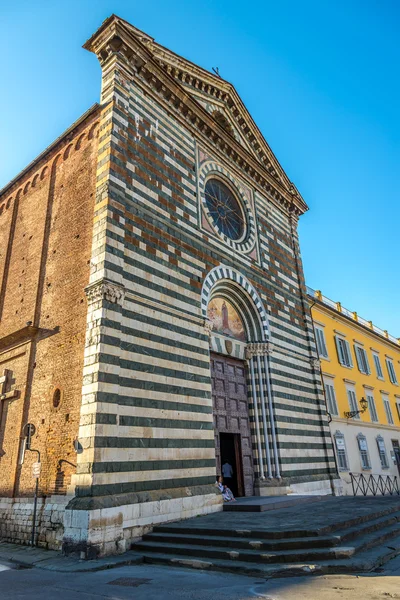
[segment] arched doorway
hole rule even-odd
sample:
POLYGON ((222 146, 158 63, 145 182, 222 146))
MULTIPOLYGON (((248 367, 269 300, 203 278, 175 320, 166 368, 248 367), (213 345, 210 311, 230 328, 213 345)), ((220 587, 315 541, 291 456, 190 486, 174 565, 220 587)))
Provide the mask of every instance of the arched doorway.
POLYGON ((280 477, 271 388, 269 381, 268 353, 270 336, 267 317, 259 295, 247 279, 234 269, 222 266, 214 269, 208 274, 202 288, 202 310, 210 331, 210 351, 217 473, 223 475, 237 495, 253 495, 257 479, 280 477))

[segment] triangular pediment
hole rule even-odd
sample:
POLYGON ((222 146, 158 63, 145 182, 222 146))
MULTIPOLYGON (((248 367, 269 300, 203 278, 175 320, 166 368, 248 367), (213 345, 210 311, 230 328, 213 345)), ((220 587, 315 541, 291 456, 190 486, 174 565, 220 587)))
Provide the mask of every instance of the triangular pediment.
POLYGON ((221 113, 232 128, 235 139, 253 155, 274 178, 285 186, 289 186, 290 182, 275 156, 248 112, 232 84, 162 47, 152 41, 150 45, 155 58, 169 74, 175 78, 195 100, 210 112, 214 111, 221 113))
POLYGON ((163 74, 161 86, 162 91, 169 86, 172 78, 176 87, 174 92, 169 92, 178 104, 184 102, 184 97, 188 98, 199 107, 199 119, 205 110, 211 118, 207 117, 209 123, 213 123, 216 127, 209 125, 216 135, 228 134, 267 172, 270 179, 278 184, 278 188, 284 195, 286 203, 294 198, 301 212, 307 211, 307 206, 295 187, 290 181, 244 104, 233 85, 216 74, 208 71, 155 42, 153 38, 119 17, 112 15, 102 25, 84 47, 101 55, 100 46, 105 43, 108 36, 124 34, 118 38, 119 42, 125 44, 129 38, 134 38, 137 52, 140 46, 138 64, 146 64, 147 72, 158 67, 163 74))
POLYGON ((292 185, 286 174, 240 98, 233 85, 216 74, 208 71, 155 42, 153 38, 125 21, 123 21, 125 25, 134 36, 150 51, 154 58, 162 67, 170 75, 208 112, 218 117, 218 112, 224 116, 229 127, 233 129, 231 133, 235 139, 261 163, 275 179, 289 189, 292 185))

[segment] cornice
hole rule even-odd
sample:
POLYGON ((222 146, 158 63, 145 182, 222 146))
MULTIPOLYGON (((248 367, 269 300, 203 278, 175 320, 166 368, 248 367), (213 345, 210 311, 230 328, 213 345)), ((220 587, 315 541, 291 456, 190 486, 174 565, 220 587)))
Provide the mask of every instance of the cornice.
POLYGON ((332 416, 332 429, 334 428, 333 423, 351 426, 356 428, 360 430, 364 427, 374 429, 390 431, 392 435, 394 431, 400 432, 400 428, 395 425, 390 425, 377 422, 371 422, 359 420, 355 420, 343 418, 338 416, 332 416))
MULTIPOLYGON (((144 86, 148 92, 167 103, 169 109, 177 117, 205 143, 211 144, 214 151, 221 152, 232 161, 251 178, 260 191, 279 206, 286 212, 299 216, 309 209, 295 187, 285 178, 286 186, 268 171, 268 166, 259 161, 216 121, 190 94, 183 83, 172 71, 173 67, 155 55, 152 50, 155 46, 151 37, 143 37, 139 40, 138 36, 132 33, 132 26, 112 15, 92 37, 84 44, 84 48, 96 54, 103 69, 107 68, 113 58, 117 60, 144 86)), ((236 104, 244 107, 231 84, 221 81, 226 90, 211 85, 217 78, 208 73, 209 83, 206 79, 202 84, 214 89, 216 94, 226 102, 230 101, 232 110, 236 112, 235 121, 242 119, 242 123, 253 125, 253 121, 246 110, 245 120, 236 104), (234 93, 238 104, 232 101, 234 93)), ((262 152, 261 140, 266 144, 258 130, 254 134, 249 126, 249 134, 253 148, 259 157, 262 152)), ((207 72, 198 67, 202 74, 207 72)), ((198 80, 193 76, 193 82, 198 80)), ((187 61, 180 59, 187 65, 187 61)))
MULTIPOLYGON (((345 324, 362 333, 373 340, 378 341, 383 345, 387 345, 392 349, 394 349, 398 352, 400 352, 400 346, 371 329, 370 329, 361 323, 352 319, 345 314, 340 312, 336 309, 327 305, 316 297, 308 295, 308 298, 313 300, 313 306, 330 317, 333 315, 336 321, 341 321, 345 324)), ((345 334, 340 334, 345 337, 345 334)))
POLYGON ((95 103, 82 115, 65 131, 44 150, 20 172, 8 183, 0 190, 0 197, 7 193, 11 193, 13 187, 17 188, 20 184, 21 179, 32 171, 42 162, 49 157, 52 152, 57 150, 58 146, 67 141, 75 135, 78 128, 85 125, 85 122, 89 120, 93 115, 97 115, 100 111, 102 107, 97 103, 95 103))

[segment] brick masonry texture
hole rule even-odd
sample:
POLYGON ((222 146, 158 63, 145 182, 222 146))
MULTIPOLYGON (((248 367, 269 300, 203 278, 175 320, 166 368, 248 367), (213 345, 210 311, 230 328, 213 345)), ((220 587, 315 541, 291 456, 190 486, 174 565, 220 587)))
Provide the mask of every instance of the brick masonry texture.
MULTIPOLYGON (((45 497, 55 494, 66 494, 76 462, 73 440, 77 437, 80 413, 85 324, 87 308, 84 289, 89 279, 97 152, 97 140, 99 108, 95 108, 0 196, 0 283, 2 291, 0 307, 0 372, 7 372, 6 392, 16 391, 16 397, 0 402, 0 496, 32 497, 35 481, 30 470, 37 454, 26 452, 23 467, 18 465, 21 429, 25 423, 32 422, 37 429, 31 445, 41 453, 40 494, 45 497), (58 388, 62 394, 58 408, 53 406, 53 392, 58 388)), ((2 527, 17 527, 18 515, 14 505, 7 504, 2 510, 2 527)))

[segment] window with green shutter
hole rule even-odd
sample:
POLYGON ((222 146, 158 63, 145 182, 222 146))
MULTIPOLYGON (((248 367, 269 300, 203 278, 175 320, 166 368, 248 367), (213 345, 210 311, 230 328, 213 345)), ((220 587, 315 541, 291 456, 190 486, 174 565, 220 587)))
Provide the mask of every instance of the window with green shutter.
POLYGON ((368 447, 366 437, 362 434, 357 435, 357 440, 359 449, 362 468, 366 470, 371 469, 370 457, 369 456, 368 447))
POLYGON ((373 358, 377 375, 377 376, 379 379, 383 379, 383 372, 380 360, 379 355, 375 353, 373 353, 373 358))
POLYGON ((338 410, 335 392, 333 382, 328 382, 324 381, 325 392, 326 394, 327 406, 328 412, 332 415, 338 415, 338 410))
POLYGON ((367 392, 366 397, 366 398, 368 402, 368 406, 370 413, 372 422, 378 422, 378 417, 375 403, 373 395, 367 392))
POLYGON ((356 345, 354 345, 358 368, 361 373, 369 375, 370 374, 370 370, 368 358, 367 354, 365 350, 365 349, 360 346, 356 345))
POLYGON ((384 469, 388 469, 389 465, 387 456, 386 449, 383 437, 379 435, 376 439, 378 450, 382 468, 384 469))
POLYGON ((337 457, 338 465, 338 469, 341 471, 348 471, 349 469, 347 454, 346 449, 344 436, 341 432, 337 431, 334 435, 335 445, 337 457))
POLYGON ((396 371, 395 373, 394 365, 391 359, 387 358, 386 359, 386 363, 389 376, 391 383, 397 384, 398 383, 397 378, 396 371))
POLYGON ((386 396, 382 396, 385 411, 388 423, 389 424, 393 425, 394 423, 393 417, 390 404, 389 398, 386 396))
POLYGON ((347 367, 353 367, 353 364, 351 354, 350 346, 348 342, 343 338, 335 335, 335 340, 337 349, 338 357, 340 364, 347 367))
MULTIPOLYGON (((351 412, 355 412, 359 410, 360 410, 358 406, 356 395, 354 391, 350 389, 347 389, 347 392, 350 410, 351 412)), ((354 418, 356 419, 360 419, 360 414, 356 414, 354 418)))
POLYGON ((314 325, 316 342, 318 354, 321 357, 328 358, 328 354, 326 345, 324 332, 323 328, 314 325))

